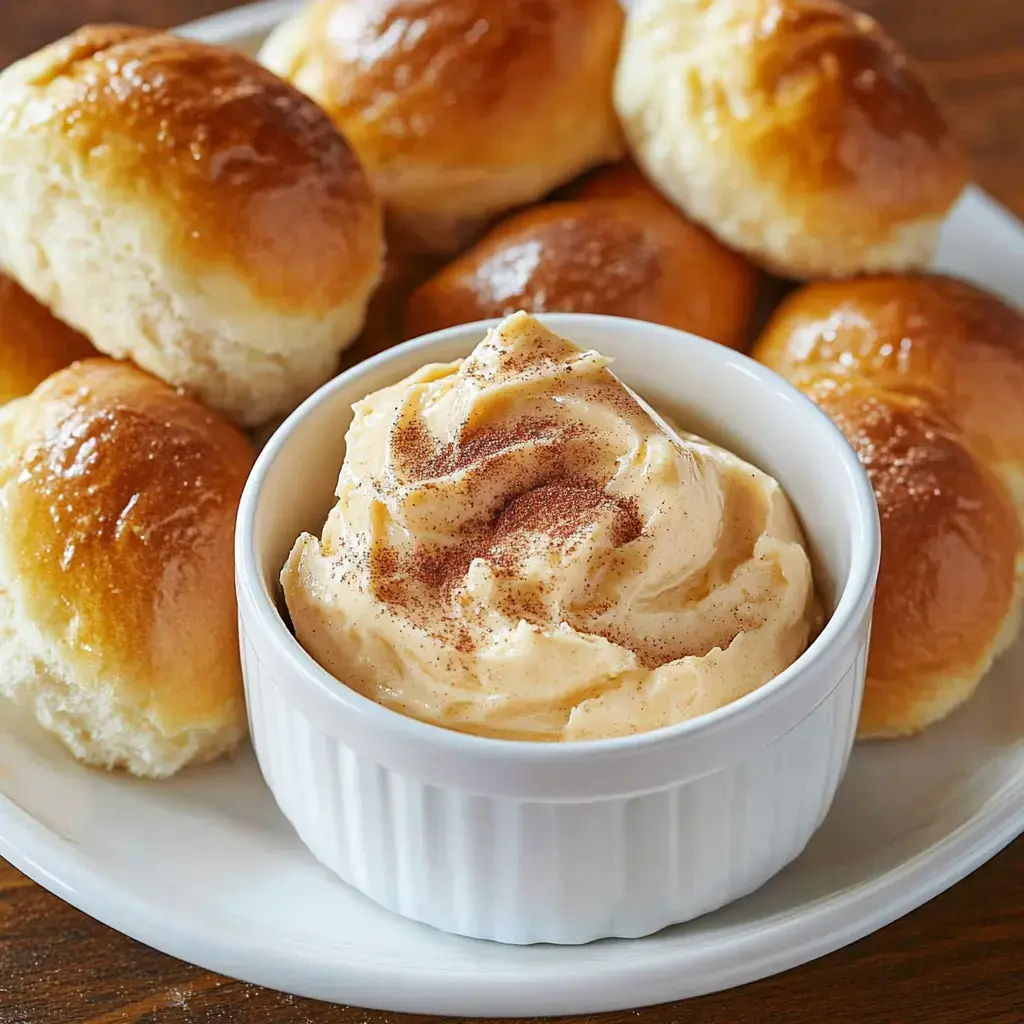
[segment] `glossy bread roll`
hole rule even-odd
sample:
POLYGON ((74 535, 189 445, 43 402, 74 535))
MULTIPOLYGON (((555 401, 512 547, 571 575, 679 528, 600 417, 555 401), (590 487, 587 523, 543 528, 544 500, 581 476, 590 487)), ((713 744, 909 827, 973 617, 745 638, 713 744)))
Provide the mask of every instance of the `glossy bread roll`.
POLYGON ((388 252, 383 278, 371 301, 364 330, 342 356, 341 369, 346 369, 391 347, 405 339, 403 320, 406 303, 415 290, 443 266, 443 259, 430 255, 392 249, 388 252))
POLYGON ((495 214, 538 199, 590 167, 620 156, 624 146, 610 98, 624 15, 615 0, 316 0, 269 38, 259 59, 318 101, 340 125, 368 169, 376 192, 385 199, 400 244, 438 252, 455 252, 495 214))
POLYGON ((460 323, 507 315, 516 311, 599 313, 633 318, 673 326, 736 348, 744 342, 756 284, 754 268, 655 197, 590 199, 540 205, 508 218, 413 293, 406 308, 405 329, 409 337, 460 323))
POLYGON ((955 431, 926 408, 900 396, 861 386, 825 390, 817 395, 820 404, 847 435, 868 472, 879 504, 882 527, 882 558, 874 612, 867 678, 858 729, 861 738, 897 736, 916 732, 941 719, 968 699, 997 656, 1015 639, 1020 617, 1020 527, 1008 495, 996 477, 955 431))
POLYGON ((238 647, 232 547, 237 503, 253 459, 248 441, 227 421, 129 364, 93 358, 54 374, 30 396, 5 406, 0 415, 0 691, 32 709, 38 721, 86 763, 152 777, 168 776, 189 762, 208 760, 233 748, 244 734, 246 721, 238 647))
POLYGON ((0 272, 0 405, 28 394, 49 375, 77 360, 97 355, 96 351, 86 338, 56 318, 9 277, 0 272))
POLYGON ((965 162, 941 114, 899 48, 871 18, 833 0, 641 0, 630 14, 616 76, 615 103, 639 164, 664 193, 723 240, 779 274, 803 279, 924 266, 936 247, 941 221, 966 182, 965 162))
POLYGON ((238 52, 135 28, 110 26, 85 28, 0 73, 0 262, 29 291, 110 355, 127 358, 249 426, 289 408, 334 373, 341 349, 359 333, 371 289, 379 277, 382 255, 382 216, 359 162, 330 120, 310 100, 238 52))
POLYGON ((594 198, 601 199, 636 199, 658 203, 665 209, 674 211, 677 217, 686 219, 641 171, 630 158, 612 164, 603 166, 574 181, 559 193, 559 198, 572 199, 594 198))
POLYGON ((811 285, 794 293, 781 306, 754 349, 754 356, 785 376, 821 405, 847 435, 869 474, 878 501, 882 528, 882 555, 865 692, 858 733, 862 737, 896 736, 920 731, 964 702, 1017 632, 1024 565, 1021 519, 1009 487, 1022 481, 1024 341, 1019 314, 976 288, 948 278, 888 277, 811 285))
POLYGON ((1006 482, 1024 519, 1024 316, 1004 302, 973 285, 947 277, 922 274, 909 277, 882 276, 846 282, 821 282, 804 288, 780 308, 758 347, 759 358, 796 383, 820 377, 824 371, 838 380, 864 378, 874 385, 925 398, 929 406, 950 420, 978 453, 1006 482))
MULTIPOLYGON (((410 295, 440 264, 438 257, 391 248, 387 253, 383 276, 369 303, 365 324, 358 337, 343 353, 339 368, 342 372, 404 340, 403 323, 404 306, 410 295)), ((261 448, 283 423, 287 416, 278 416, 251 432, 254 443, 261 448)))

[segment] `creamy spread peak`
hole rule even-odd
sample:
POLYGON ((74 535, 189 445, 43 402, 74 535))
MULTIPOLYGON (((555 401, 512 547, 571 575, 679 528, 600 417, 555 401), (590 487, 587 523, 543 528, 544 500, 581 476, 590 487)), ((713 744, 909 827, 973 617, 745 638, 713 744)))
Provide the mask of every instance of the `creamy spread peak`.
POLYGON ((333 508, 320 539, 301 535, 281 576, 297 639, 337 679, 391 708, 442 726, 504 738, 558 740, 606 737, 653 729, 712 710, 754 690, 793 662, 809 641, 813 592, 810 567, 796 519, 776 481, 729 453, 691 435, 669 438, 608 370, 609 360, 556 335, 526 313, 516 313, 490 332, 465 361, 429 366, 356 404, 333 508))

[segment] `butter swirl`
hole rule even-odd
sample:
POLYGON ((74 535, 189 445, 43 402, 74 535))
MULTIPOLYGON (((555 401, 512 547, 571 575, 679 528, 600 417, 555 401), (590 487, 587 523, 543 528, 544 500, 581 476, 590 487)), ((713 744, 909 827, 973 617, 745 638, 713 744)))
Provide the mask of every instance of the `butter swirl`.
POLYGON ((507 318, 461 363, 429 366, 357 403, 332 511, 320 538, 300 536, 281 577, 298 640, 337 679, 387 706, 441 726, 505 738, 556 740, 606 737, 653 729, 715 709, 757 688, 795 660, 809 641, 813 592, 810 566, 792 509, 775 480, 722 449, 687 435, 674 440, 658 427, 608 370, 608 360, 554 334, 523 312, 507 318))

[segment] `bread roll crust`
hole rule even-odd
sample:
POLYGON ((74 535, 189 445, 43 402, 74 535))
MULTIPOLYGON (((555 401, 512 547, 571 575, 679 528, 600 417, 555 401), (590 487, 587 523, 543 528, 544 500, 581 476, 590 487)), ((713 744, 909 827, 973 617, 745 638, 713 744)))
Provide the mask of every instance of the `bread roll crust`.
POLYGON ((36 707, 37 715, 82 759, 108 767, 126 767, 139 775, 171 774, 189 760, 202 760, 232 748, 244 732, 245 721, 233 577, 233 534, 237 503, 254 456, 247 439, 227 422, 131 365, 93 358, 55 374, 28 397, 6 407, 0 419, 0 626, 0 659, 4 690, 36 707))
POLYGON ((903 278, 889 275, 846 282, 817 282, 793 294, 780 306, 758 345, 757 358, 799 385, 826 374, 839 381, 860 378, 909 396, 919 396, 956 426, 979 456, 1004 479, 1024 515, 1024 315, 976 286, 946 276, 921 274, 903 278))
POLYGON ((90 177, 112 196, 132 203, 142 201, 162 217, 171 236, 167 240, 186 270, 224 269, 244 279, 259 298, 282 311, 328 312, 353 279, 368 276, 381 256, 374 230, 375 204, 362 168, 347 142, 305 98, 239 53, 140 28, 116 26, 87 27, 29 59, 19 79, 29 95, 40 101, 12 116, 64 140, 62 158, 89 167, 90 177))
POLYGON ((881 515, 882 552, 866 687, 859 726, 860 736, 890 736, 919 731, 968 699, 993 660, 1016 636, 1024 572, 1024 410, 1024 332, 1019 312, 972 285, 937 275, 885 276, 840 282, 817 282, 792 293, 779 307, 754 348, 754 357, 783 375, 820 404, 847 435, 871 478, 881 515))
POLYGON ((616 102, 627 133, 645 170, 683 209, 768 268, 790 277, 833 276, 925 265, 935 248, 940 221, 966 183, 966 162, 943 117, 902 52, 874 20, 834 0, 645 0, 629 21, 617 75, 616 102))
POLYGON ((560 198, 571 199, 637 199, 661 204, 663 208, 675 211, 676 216, 680 216, 678 211, 643 174, 630 158, 597 169, 567 187, 560 198))
POLYGON ((406 307, 405 330, 410 337, 459 323, 507 315, 515 311, 601 313, 663 323, 735 347, 743 342, 757 281, 752 266, 643 189, 639 198, 591 199, 540 205, 513 216, 492 229, 477 245, 449 264, 413 293, 406 307))
POLYGON ((95 26, 82 29, 0 73, 0 260, 30 292, 83 332, 108 355, 127 357, 172 383, 180 384, 245 424, 256 424, 293 404, 332 373, 341 349, 358 331, 382 261, 382 214, 359 162, 331 121, 309 99, 240 53, 144 29, 121 26, 95 26))
POLYGON ((859 384, 824 382, 809 387, 812 396, 847 436, 867 471, 877 498, 881 522, 882 557, 875 602, 867 678, 858 729, 861 738, 896 736, 917 732, 938 721, 969 698, 994 659, 1015 635, 1019 617, 1018 561, 1021 550, 1020 526, 1005 489, 946 422, 915 400, 859 384))
POLYGON ((442 257, 392 248, 388 252, 381 281, 370 302, 364 327, 359 336, 343 353, 340 367, 342 371, 399 343, 407 338, 403 322, 405 307, 411 295, 445 264, 442 257))
POLYGON ((884 238, 890 219, 911 219, 947 208, 964 183, 957 157, 947 123, 903 53, 875 20, 832 0, 776 0, 761 4, 770 21, 760 21, 751 52, 752 87, 757 96, 774 99, 779 107, 769 129, 759 125, 742 139, 751 159, 773 180, 794 191, 802 189, 818 193, 844 193, 867 211, 878 209, 871 228, 884 238), (899 146, 894 160, 879 159, 884 149, 899 146))
POLYGON ((98 354, 85 337, 55 317, 12 279, 0 272, 0 405, 28 394, 48 376, 77 360, 93 357, 98 354))
POLYGON ((317 100, 342 128, 368 168, 376 190, 386 200, 403 243, 442 252, 457 249, 484 220, 501 211, 538 198, 589 167, 621 155, 623 142, 611 103, 611 84, 624 18, 617 0, 316 0, 270 39, 261 53, 262 61, 317 100))

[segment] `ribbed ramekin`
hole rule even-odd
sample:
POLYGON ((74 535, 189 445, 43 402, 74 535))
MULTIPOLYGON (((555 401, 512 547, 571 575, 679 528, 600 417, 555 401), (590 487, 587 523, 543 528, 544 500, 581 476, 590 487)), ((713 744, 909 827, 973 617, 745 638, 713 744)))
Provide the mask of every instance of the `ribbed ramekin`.
POLYGON ((616 373, 656 406, 677 412, 684 426, 730 447, 781 480, 799 514, 812 547, 817 581, 832 613, 823 631, 796 664, 759 690, 711 714, 664 729, 617 739, 559 744, 504 741, 459 734, 404 717, 364 698, 324 672, 298 645, 280 613, 279 572, 299 531, 319 532, 332 501, 353 402, 429 362, 463 357, 483 335, 486 324, 459 326, 389 350, 343 374, 316 393, 283 424, 261 453, 241 500, 236 541, 240 629, 251 734, 262 772, 280 807, 312 854, 349 884, 389 910, 450 932, 509 943, 581 943, 605 937, 638 937, 711 911, 758 888, 800 853, 828 810, 848 760, 861 699, 879 547, 877 511, 870 484, 842 434, 811 403, 772 373, 736 352, 667 328, 618 318, 564 314, 541 317, 552 329, 614 358, 616 373))

